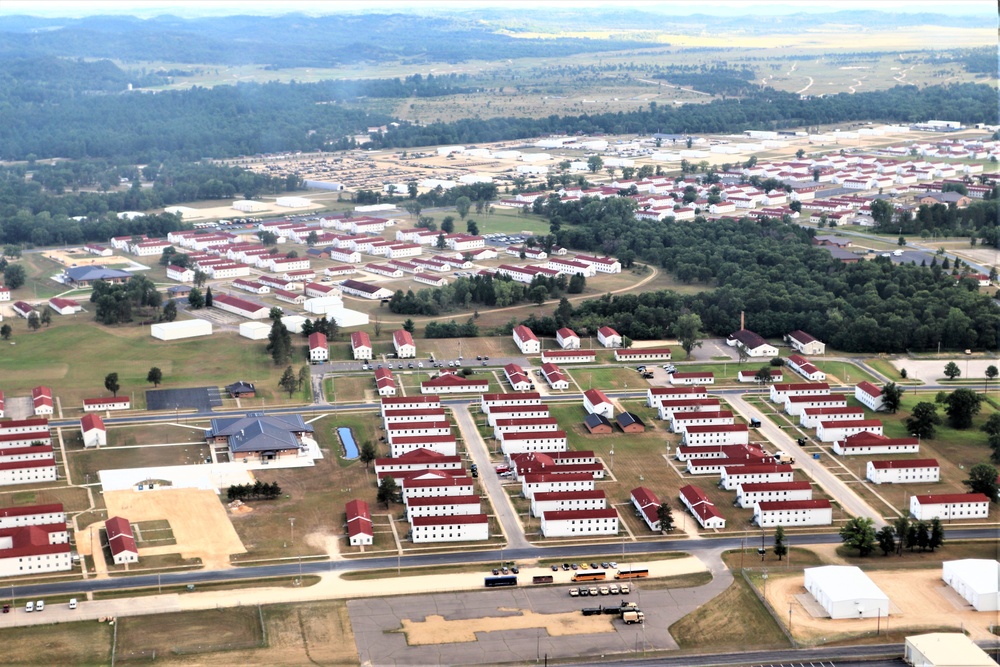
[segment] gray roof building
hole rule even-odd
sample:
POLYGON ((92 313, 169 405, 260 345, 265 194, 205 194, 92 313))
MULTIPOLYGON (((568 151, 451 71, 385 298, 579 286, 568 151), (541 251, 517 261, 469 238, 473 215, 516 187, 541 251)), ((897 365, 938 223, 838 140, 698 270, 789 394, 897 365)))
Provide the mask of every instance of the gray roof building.
POLYGON ((76 284, 89 284, 98 280, 104 280, 108 282, 123 282, 131 278, 132 274, 128 272, 114 269, 108 269, 103 266, 89 266, 73 267, 66 270, 65 274, 70 281, 76 284))
POLYGON ((270 415, 266 416, 262 413, 249 413, 246 417, 232 418, 219 418, 211 420, 211 428, 206 434, 208 440, 226 438, 231 452, 235 454, 252 452, 265 454, 297 449, 302 445, 298 437, 304 433, 312 433, 314 429, 305 423, 300 415, 270 415))

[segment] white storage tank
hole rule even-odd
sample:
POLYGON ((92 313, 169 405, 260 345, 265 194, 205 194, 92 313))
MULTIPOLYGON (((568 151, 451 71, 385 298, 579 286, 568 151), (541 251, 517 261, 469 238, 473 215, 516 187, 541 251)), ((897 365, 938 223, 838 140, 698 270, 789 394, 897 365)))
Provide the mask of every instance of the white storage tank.
POLYGON ((176 340, 194 337, 207 336, 213 333, 212 323, 208 321, 199 319, 187 320, 154 324, 151 328, 151 335, 155 338, 162 340, 176 340))

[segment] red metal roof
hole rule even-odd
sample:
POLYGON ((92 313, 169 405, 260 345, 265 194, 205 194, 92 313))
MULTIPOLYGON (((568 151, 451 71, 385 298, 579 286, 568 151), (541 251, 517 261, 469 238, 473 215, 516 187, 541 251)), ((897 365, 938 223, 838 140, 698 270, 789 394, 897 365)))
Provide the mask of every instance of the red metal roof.
POLYGON ((920 504, 943 504, 966 503, 988 503, 989 499, 985 494, 979 493, 970 493, 968 494, 939 494, 919 495, 915 496, 920 504))
POLYGON ((872 419, 864 419, 860 420, 849 420, 828 422, 819 422, 825 428, 835 428, 874 427, 882 427, 883 425, 882 420, 872 419))
POLYGON ((718 411, 705 411, 685 412, 676 414, 672 417, 676 421, 684 421, 702 419, 729 418, 733 418, 733 413, 728 410, 722 410, 718 411))
POLYGON ((499 393, 485 394, 482 396, 482 400, 487 403, 498 401, 516 400, 520 402, 538 399, 540 398, 540 394, 536 392, 526 392, 517 394, 511 393, 499 393))
POLYGON ((461 524, 483 524, 488 523, 488 518, 486 514, 475 514, 471 515, 431 516, 415 517, 411 517, 410 521, 412 526, 431 526, 461 524))
POLYGON ((557 481, 593 481, 593 475, 589 473, 567 473, 563 474, 541 473, 539 474, 529 474, 523 477, 525 484, 547 483, 557 481))
POLYGON ((825 499, 814 499, 810 500, 765 501, 758 503, 761 511, 769 511, 819 509, 831 508, 831 504, 829 500, 825 499))
POLYGON ((843 394, 827 394, 823 395, 797 395, 785 397, 789 403, 802 403, 817 402, 821 403, 840 402, 845 402, 847 397, 843 394))
MULTIPOLYGON (((685 430, 689 433, 708 433, 731 432, 741 432, 748 431, 747 425, 743 424, 734 424, 732 425, 699 425, 687 426, 685 430)), ((700 414, 698 413, 683 413, 686 414, 700 414)))
POLYGON ((556 430, 554 431, 511 432, 501 433, 500 435, 502 440, 523 440, 536 438, 541 439, 566 439, 566 432, 562 430, 556 430))
POLYGON ((326 335, 320 332, 313 332, 308 339, 310 349, 316 349, 321 348, 326 349, 328 346, 326 335))
POLYGON ((618 518, 618 514, 616 510, 612 508, 604 509, 559 510, 543 512, 543 517, 545 521, 553 521, 583 519, 607 519, 618 518))
POLYGON ((594 490, 564 491, 560 492, 542 492, 534 494, 534 501, 541 501, 576 500, 606 499, 606 493, 602 490, 596 489, 594 490))
POLYGON ((936 459, 931 458, 929 459, 895 460, 887 461, 871 461, 870 464, 876 469, 894 469, 917 468, 935 468, 940 466, 936 459))
POLYGON ((680 493, 687 501, 690 507, 703 521, 712 518, 722 518, 721 514, 715 506, 701 489, 692 485, 688 485, 680 489, 680 493))
POLYGON ((532 341, 539 341, 536 335, 527 327, 523 325, 519 325, 514 328, 513 335, 523 342, 532 341))
POLYGON ((112 397, 88 398, 83 400, 83 404, 88 406, 92 405, 107 404, 121 404, 130 402, 130 398, 126 396, 121 397, 112 397))
POLYGON ((435 395, 419 395, 417 396, 391 397, 385 397, 381 399, 381 406, 400 404, 415 403, 440 403, 440 397, 435 395))
POLYGON ((774 391, 783 392, 791 390, 825 390, 829 393, 829 384, 824 382, 818 382, 816 383, 784 383, 771 385, 776 390, 774 391))
POLYGON ((867 381, 862 381, 855 386, 876 399, 882 395, 882 391, 876 386, 872 383, 867 381))
POLYGON ((488 380, 480 380, 461 377, 455 374, 444 374, 421 383, 421 387, 435 387, 439 386, 446 387, 486 387, 490 384, 488 380))
POLYGON ((789 481, 785 482, 773 482, 751 483, 739 485, 744 493, 748 493, 774 491, 785 491, 804 490, 811 489, 811 484, 807 481, 789 481))
POLYGON ((0 508, 0 518, 20 516, 25 516, 39 514, 48 514, 52 513, 63 512, 65 507, 60 503, 17 507, 0 508))
POLYGON ((590 401, 591 405, 595 406, 604 403, 611 404, 610 399, 599 389, 589 389, 584 392, 584 396, 590 401))
POLYGON ((428 506, 452 504, 459 505, 479 505, 482 499, 477 495, 463 495, 449 496, 415 497, 408 499, 406 503, 408 507, 419 506, 428 506))
POLYGON ((47 458, 45 459, 35 459, 0 463, 0 470, 12 470, 47 467, 55 467, 55 462, 54 458, 47 458))
POLYGON ((744 465, 726 466, 724 469, 726 474, 731 476, 736 475, 770 473, 779 473, 792 472, 792 466, 787 464, 755 464, 751 465, 744 465))
POLYGON ((81 427, 84 432, 96 429, 104 431, 105 427, 102 419, 98 415, 91 413, 83 416, 80 421, 81 423, 81 427))
POLYGON ((405 345, 413 346, 414 344, 411 334, 407 331, 401 329, 393 332, 393 337, 395 345, 398 347, 405 345))
POLYGON ((401 431, 423 429, 431 429, 450 428, 451 424, 447 421, 432 421, 428 422, 401 422, 386 424, 386 431, 401 431))

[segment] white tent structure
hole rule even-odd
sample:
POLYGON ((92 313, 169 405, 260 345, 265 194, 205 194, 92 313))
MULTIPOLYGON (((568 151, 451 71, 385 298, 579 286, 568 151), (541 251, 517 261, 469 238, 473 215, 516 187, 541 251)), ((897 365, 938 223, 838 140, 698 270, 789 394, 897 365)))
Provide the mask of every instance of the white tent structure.
POLYGON ((963 559, 943 562, 942 579, 978 611, 1000 611, 1000 562, 995 560, 981 559, 963 559))
POLYGON ((853 566, 824 566, 805 569, 804 587, 830 615, 834 619, 863 618, 872 618, 889 615, 889 599, 860 568, 853 566))

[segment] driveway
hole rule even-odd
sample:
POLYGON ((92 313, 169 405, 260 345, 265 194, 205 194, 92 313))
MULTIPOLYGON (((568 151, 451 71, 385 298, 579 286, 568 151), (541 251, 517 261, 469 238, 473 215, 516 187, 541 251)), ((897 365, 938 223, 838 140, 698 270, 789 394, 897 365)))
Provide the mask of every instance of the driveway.
POLYGON ((842 506, 851 515, 870 518, 874 521, 875 527, 880 528, 886 525, 882 515, 856 494, 819 461, 815 460, 799 446, 794 438, 780 428, 763 413, 740 396, 734 394, 725 396, 733 409, 747 419, 754 417, 761 421, 760 433, 779 449, 795 457, 797 466, 804 471, 842 506))
POLYGON ((954 362, 959 368, 961 372, 959 379, 973 378, 980 379, 985 383, 985 374, 987 367, 992 365, 1000 368, 1000 360, 993 358, 986 358, 961 355, 950 359, 921 360, 911 359, 894 359, 891 363, 898 369, 906 369, 908 377, 918 379, 932 385, 938 384, 941 379, 945 378, 944 367, 950 362, 954 362))
POLYGON ((524 534, 524 530, 510 501, 502 486, 490 460, 488 447, 477 429, 468 405, 451 405, 458 426, 470 456, 479 468, 481 482, 491 500, 495 512, 507 540, 507 548, 522 548, 530 546, 524 534))

